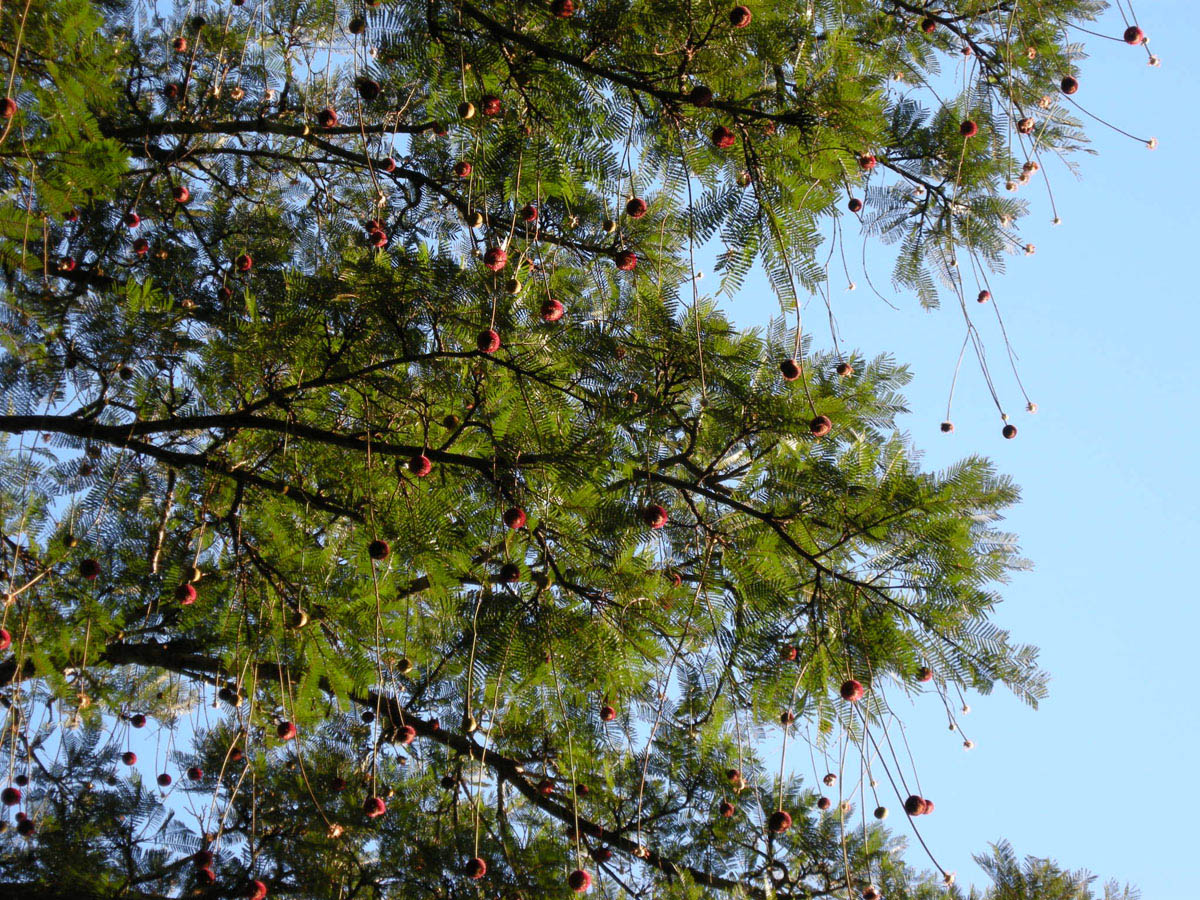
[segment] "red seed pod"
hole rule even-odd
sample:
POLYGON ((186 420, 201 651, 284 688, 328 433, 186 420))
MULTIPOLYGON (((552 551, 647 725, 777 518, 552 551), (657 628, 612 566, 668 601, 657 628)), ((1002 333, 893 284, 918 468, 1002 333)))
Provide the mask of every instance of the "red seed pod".
POLYGON ((402 745, 407 746, 412 744, 416 737, 416 731, 414 727, 406 724, 400 727, 397 731, 396 741, 402 745))
POLYGON ((789 813, 783 810, 777 810, 770 815, 768 822, 768 828, 773 833, 780 834, 785 832, 792 826, 792 818, 789 813))
POLYGON ((610 722, 614 720, 617 714, 615 708, 609 705, 605 705, 600 708, 599 713, 600 719, 604 722, 610 722))
POLYGON ((516 507, 512 507, 504 511, 502 516, 502 520, 507 527, 515 530, 524 527, 527 521, 527 516, 523 509, 516 507))
POLYGON ((419 454, 410 458, 408 462, 408 467, 411 472, 418 477, 425 477, 430 473, 432 466, 431 460, 423 454, 419 454))
POLYGON ((978 125, 974 120, 965 120, 960 125, 960 133, 963 137, 968 138, 977 135, 979 130, 978 125))
POLYGON ((848 204, 848 209, 853 213, 859 213, 863 209, 864 203, 858 198, 851 198, 848 204))
POLYGON ((291 721, 286 721, 278 724, 276 731, 277 737, 281 740, 288 741, 296 737, 297 731, 296 727, 291 721))
POLYGON ((1071 76, 1064 76, 1060 83, 1060 87, 1063 93, 1069 95, 1075 94, 1079 88, 1079 83, 1077 79, 1071 76))
POLYGON ((383 799, 375 796, 365 798, 362 809, 365 815, 369 818, 378 818, 383 816, 386 812, 386 805, 383 799))
POLYGON ((564 309, 563 305, 560 301, 553 299, 547 299, 542 303, 540 311, 540 316, 543 321, 547 323, 551 323, 559 321, 564 314, 564 309))
POLYGON ((619 270, 626 271, 630 271, 636 268, 638 260, 636 254, 629 250, 621 250, 615 255, 616 266, 619 270))
POLYGON ((864 687, 858 680, 851 679, 846 681, 841 685, 839 693, 842 698, 849 702, 856 702, 864 696, 864 687))
POLYGON ((632 218, 637 219, 643 217, 646 213, 648 208, 646 202, 642 199, 638 197, 634 197, 627 202, 625 208, 626 214, 632 218))
POLYGON ((922 31, 927 34, 933 34, 937 29, 938 24, 937 21, 931 18, 925 18, 920 25, 922 31))
POLYGON ((172 196, 175 201, 180 204, 185 204, 189 202, 191 194, 188 188, 182 185, 178 185, 172 188, 172 196))
POLYGON ((177 586, 174 592, 174 600, 182 605, 192 605, 197 598, 197 592, 195 587, 191 583, 183 582, 177 586))

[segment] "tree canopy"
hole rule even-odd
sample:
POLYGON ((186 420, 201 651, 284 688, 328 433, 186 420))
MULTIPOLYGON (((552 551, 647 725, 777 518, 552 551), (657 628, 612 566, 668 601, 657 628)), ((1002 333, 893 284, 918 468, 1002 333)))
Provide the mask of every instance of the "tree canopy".
MULTIPOLYGON (((1006 577, 1026 564, 1000 520, 1018 489, 980 455, 928 472, 898 423, 907 368, 814 338, 801 316, 805 297, 827 295, 831 258, 891 242, 892 287, 928 306, 951 297, 976 341, 970 310, 1010 252, 1024 252, 1021 191, 1047 158, 1081 150, 1074 29, 1103 12, 1100 1, 803 0, 794 4, 575 0, 242 0, 178 3, 137 0, 13 0, 0 6, 0 52, 9 73, 0 146, 2 304, 0 508, 4 602, 0 646, 3 804, 18 817, 0 838, 0 885, 25 897, 525 898, 570 895, 920 898, 964 894, 945 870, 926 875, 903 862, 882 820, 935 814, 896 735, 895 698, 944 705, 953 730, 962 694, 1002 685, 1034 704, 1046 690, 1036 653, 991 621, 1006 577), (749 330, 721 309, 759 266, 780 301, 779 318, 749 330), (698 258, 714 258, 716 279, 698 280, 698 258)), ((989 900, 1094 897, 1089 878, 996 847, 989 900)), ((1145 46, 1134 24, 1120 39, 1145 46)))

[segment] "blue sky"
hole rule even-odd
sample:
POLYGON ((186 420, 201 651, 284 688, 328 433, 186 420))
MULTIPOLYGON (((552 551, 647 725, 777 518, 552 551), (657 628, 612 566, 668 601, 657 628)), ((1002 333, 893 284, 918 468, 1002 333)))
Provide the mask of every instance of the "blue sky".
MULTIPOLYGON (((1089 37, 1077 100, 1089 110, 1138 135, 1158 137, 1155 152, 1093 123, 1088 125, 1097 157, 1082 157, 1079 181, 1058 163, 1047 166, 1063 224, 1054 228, 1043 188, 1022 188, 1033 207, 1024 232, 1039 248, 1035 256, 1012 256, 1006 273, 990 281, 1021 359, 1021 375, 1040 412, 1028 416, 1004 359, 993 318, 979 318, 1003 398, 1020 435, 1011 442, 1000 437, 1001 423, 969 356, 956 394, 953 436, 939 434, 952 370, 962 339, 961 315, 953 305, 926 314, 911 296, 897 295, 900 311, 891 310, 860 283, 852 294, 836 274, 831 295, 844 344, 870 354, 889 350, 915 370, 905 426, 934 468, 972 451, 988 454, 1023 487, 1023 502, 1007 519, 1036 568, 1009 585, 997 620, 1018 638, 1043 647, 1042 665, 1052 673, 1051 695, 1035 713, 1004 692, 973 698, 964 726, 978 747, 966 754, 934 697, 923 698, 905 717, 921 781, 938 810, 921 821, 923 834, 945 868, 958 871, 960 881, 983 881, 969 856, 1006 837, 1020 855, 1031 853, 1140 886, 1145 900, 1195 895, 1191 827, 1200 796, 1194 773, 1200 714, 1188 688, 1200 625, 1187 559, 1196 559, 1200 481, 1196 466, 1199 309, 1193 295, 1198 194, 1191 155, 1200 144, 1195 110, 1200 39, 1194 0, 1139 3, 1140 20, 1163 67, 1149 68, 1140 50, 1089 37)), ((763 324, 779 309, 761 277, 727 307, 740 325, 763 324)), ((874 282, 883 290, 890 269, 885 250, 867 251, 874 282)), ((820 346, 829 344, 823 307, 815 301, 806 316, 820 346)), ((1114 8, 1099 29, 1119 36, 1124 26, 1114 8)), ((917 847, 908 854, 914 865, 926 864, 917 847)))

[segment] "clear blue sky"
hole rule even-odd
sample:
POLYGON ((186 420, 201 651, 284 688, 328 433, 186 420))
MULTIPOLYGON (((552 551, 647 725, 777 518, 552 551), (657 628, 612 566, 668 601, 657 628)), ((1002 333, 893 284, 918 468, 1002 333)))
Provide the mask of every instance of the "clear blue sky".
MULTIPOLYGON (((1002 836, 1021 854, 1036 854, 1141 886, 1145 900, 1195 896, 1193 817, 1200 800, 1194 765, 1200 740, 1200 712, 1191 691, 1200 620, 1191 571, 1200 539, 1200 475, 1197 470, 1200 303, 1195 296, 1197 204, 1194 154, 1200 146, 1195 103, 1200 81, 1200 31, 1195 0, 1138 3, 1140 20, 1164 65, 1153 70, 1140 50, 1085 36, 1092 57, 1083 63, 1079 103, 1134 134, 1158 137, 1155 152, 1093 123, 1088 125, 1098 157, 1081 157, 1080 181, 1059 165, 1048 166, 1063 225, 1053 228, 1043 187, 1022 188, 1034 207, 1025 231, 1039 252, 1010 258, 1007 273, 991 280, 1038 414, 1025 414, 991 317, 980 317, 994 371, 1020 434, 1013 442, 1001 438, 999 418, 969 357, 955 402, 955 435, 938 433, 952 368, 962 340, 961 314, 952 306, 926 314, 911 297, 899 295, 900 312, 889 309, 863 285, 847 294, 842 276, 833 277, 834 308, 845 344, 868 353, 890 351, 916 371, 908 393, 913 414, 903 422, 934 468, 969 452, 986 453, 1023 486, 1023 502, 1007 519, 1036 568, 1008 585, 998 620, 1019 639, 1039 644, 1052 679, 1050 696, 1035 713, 1004 692, 973 698, 964 726, 978 747, 966 754, 931 696, 906 715, 923 787, 938 809, 920 824, 939 860, 963 881, 982 881, 969 856, 1002 836)), ((727 307, 740 325, 764 324, 779 308, 760 277, 727 307)), ((807 320, 820 346, 830 341, 821 303, 810 303, 807 320)), ((868 252, 874 281, 882 290, 890 270, 885 251, 868 252)), ((1124 26, 1113 9, 1100 30, 1119 36, 1124 26)), ((926 864, 917 847, 908 854, 915 865, 926 864)))

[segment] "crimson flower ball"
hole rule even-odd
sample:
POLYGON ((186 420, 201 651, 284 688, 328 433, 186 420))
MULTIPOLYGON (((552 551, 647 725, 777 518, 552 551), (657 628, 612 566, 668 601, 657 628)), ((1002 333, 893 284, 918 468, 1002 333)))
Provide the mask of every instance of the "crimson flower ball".
POLYGON ((265 883, 260 880, 252 880, 245 891, 245 896, 250 900, 264 900, 267 896, 267 887, 265 883))
POLYGON ((172 194, 173 198, 177 203, 184 204, 188 203, 190 199, 190 190, 185 186, 180 185, 174 187, 172 190, 172 194))
POLYGON ((872 154, 866 154, 859 157, 858 162, 860 169, 865 172, 869 172, 875 168, 878 162, 877 157, 872 154))
POLYGON ((823 796, 818 799, 816 806, 823 811, 830 809, 832 804, 830 798, 823 796))
POLYGON ((732 147, 736 142, 736 135, 732 130, 723 125, 718 125, 713 131, 711 135, 711 139, 714 146, 720 149, 727 149, 732 147))
POLYGON ((189 780, 194 781, 199 781, 203 779, 204 774, 202 769, 196 766, 188 767, 186 774, 189 780))
POLYGON ((486 354, 492 354, 501 347, 501 340, 499 335, 494 329, 486 329, 478 334, 476 343, 479 351, 486 354))
POLYGON ((317 123, 323 128, 328 129, 336 127, 339 123, 338 117, 336 111, 330 107, 326 107, 317 114, 317 123))
POLYGON ((1079 83, 1077 79, 1071 76, 1066 76, 1061 79, 1060 85, 1061 89, 1064 94, 1071 95, 1077 92, 1079 88, 1079 83))
POLYGON ((476 880, 482 879, 485 875, 487 871, 487 864, 482 858, 476 857, 469 860, 464 869, 466 875, 470 878, 476 880))
POLYGON ((559 321, 562 317, 564 313, 564 309, 563 305, 560 301, 553 299, 547 299, 542 303, 540 311, 540 317, 544 322, 551 323, 559 321))
POLYGON ((3 789, 0 793, 0 803, 6 806, 16 806, 20 801, 22 796, 21 792, 17 787, 9 786, 3 789))
POLYGON ((383 91, 379 82, 371 79, 361 79, 357 86, 359 95, 365 101, 369 102, 378 98, 383 91))
POLYGON ((777 810, 770 815, 768 822, 768 827, 771 832, 778 834, 785 832, 792 826, 792 818, 789 813, 783 810, 777 810))
POLYGON ((848 209, 853 213, 859 213, 863 208, 863 202, 858 198, 851 198, 848 204, 848 209))
POLYGON ((1017 121, 1017 129, 1020 134, 1024 135, 1028 135, 1032 134, 1036 126, 1035 120, 1031 117, 1023 117, 1017 121))
POLYGON ((502 582, 509 583, 514 583, 520 580, 520 569, 518 565, 510 562, 503 565, 500 570, 499 577, 502 582))
POLYGON ((194 586, 189 583, 185 582, 178 585, 174 592, 174 600, 182 605, 190 605, 194 603, 197 598, 197 592, 194 586))
POLYGON ((235 260, 235 266, 238 271, 243 272, 248 272, 252 270, 253 266, 253 259, 249 253, 242 253, 237 256, 235 260))
POLYGON ((500 271, 506 266, 507 260, 507 254, 505 250, 499 247, 491 247, 485 253, 483 259, 484 265, 489 269, 493 271, 500 271))
POLYGON ((855 702, 861 699, 864 695, 864 687, 859 681, 852 679, 846 681, 841 685, 839 693, 843 700, 850 702, 855 702))
POLYGON ((130 211, 124 215, 122 220, 124 225, 128 228, 132 229, 138 227, 141 221, 140 217, 136 212, 130 211))
POLYGON ((794 645, 784 645, 780 647, 780 658, 785 661, 795 661, 798 657, 798 648, 794 645))
POLYGON ((10 632, 6 629, 0 627, 0 652, 7 650, 11 644, 12 640, 10 632))
POLYGON ((91 581, 97 579, 101 571, 100 564, 94 559, 89 558, 81 561, 79 565, 79 573, 85 579, 91 581))
POLYGON ((123 763, 129 767, 137 763, 137 757, 135 753, 131 751, 127 751, 123 753, 121 758, 123 763))
POLYGON ((751 10, 747 7, 743 5, 739 5, 730 10, 729 17, 729 22, 735 28, 742 28, 746 27, 750 24, 752 17, 751 10))
POLYGON ((665 526, 668 520, 668 513, 666 509, 660 505, 656 504, 651 504, 643 509, 642 516, 645 523, 652 529, 660 529, 665 526))
POLYGON ((620 250, 615 257, 616 265, 619 270, 626 271, 630 271, 637 267, 637 258, 636 254, 629 250, 620 250))
POLYGON ((410 458, 408 462, 408 467, 411 472, 418 477, 425 477, 430 473, 432 466, 431 460, 423 454, 419 454, 410 458))
POLYGON ((400 727, 397 731, 397 742, 405 746, 411 745, 415 739, 416 735, 416 731, 414 727, 406 724, 400 727))
POLYGON ((610 722, 614 720, 617 714, 615 708, 609 705, 605 705, 600 708, 599 715, 601 720, 605 722, 610 722))
POLYGON ((1123 39, 1128 45, 1136 46, 1144 43, 1146 39, 1146 35, 1142 29, 1135 25, 1131 25, 1124 32, 1123 39))
POLYGON ((295 738, 297 730, 294 724, 289 721, 285 721, 280 723, 277 727, 276 731, 278 739, 286 741, 295 738))
POLYGON ((815 437, 822 437, 828 434, 832 428, 832 423, 829 417, 823 414, 817 416, 810 421, 810 433, 815 437))
POLYGON ((550 10, 552 15, 559 18, 569 18, 573 16, 575 9, 573 0, 553 0, 550 6, 550 10))
POLYGON ((1017 427, 1011 424, 1006 424, 1002 431, 1003 437, 1007 439, 1011 439, 1015 438, 1018 432, 1017 427))
POLYGON ((390 555, 390 545, 384 540, 377 539, 370 542, 367 549, 369 557, 374 560, 384 560, 390 555))
POLYGON ((722 800, 718 807, 719 815, 724 818, 730 818, 734 815, 736 808, 731 802, 722 800))
POLYGON ((779 369, 781 374, 785 381, 793 381, 799 378, 801 371, 800 367, 796 360, 792 359, 785 359, 779 365, 779 369))
POLYGON ((467 161, 457 161, 453 168, 454 173, 459 177, 464 178, 469 177, 472 173, 473 169, 471 163, 467 161))
POLYGON ((162 773, 157 776, 156 781, 160 787, 168 787, 172 782, 172 778, 170 774, 166 773, 162 773))
POLYGON ((484 115, 489 116, 495 116, 500 114, 502 110, 502 103, 500 97, 493 95, 486 95, 481 102, 481 110, 484 115))
POLYGON ((932 680, 933 676, 933 672, 931 668, 923 666, 917 670, 916 679, 919 682, 928 682, 932 680))
POLYGON ((5 97, 0 103, 0 118, 8 119, 13 117, 18 110, 18 106, 15 100, 9 97, 5 97))
POLYGON ((962 136, 967 138, 975 136, 978 132, 978 126, 976 122, 972 120, 965 120, 960 125, 960 133, 962 136))
POLYGON ((368 818, 377 818, 383 816, 386 812, 386 805, 382 798, 372 796, 366 799, 363 804, 363 811, 368 818))
POLYGON ((638 197, 633 197, 627 203, 625 209, 627 215, 636 219, 643 217, 646 213, 648 208, 646 202, 642 199, 638 197))
POLYGON ((714 98, 712 90, 704 85, 696 85, 691 91, 688 96, 689 101, 694 105, 700 107, 706 107, 710 106, 714 98))
POLYGON ((141 728, 145 726, 146 722, 146 715, 139 713, 131 715, 130 720, 131 725, 135 728, 141 728))
POLYGON ((940 426, 940 430, 944 433, 950 433, 954 431, 954 426, 952 422, 948 421, 943 421, 940 426))
POLYGON ((506 510, 503 514, 502 518, 505 525, 511 529, 520 529, 527 523, 527 516, 523 509, 517 507, 513 507, 506 510))
POLYGON ((578 869, 571 872, 567 880, 568 885, 575 893, 582 893, 587 891, 591 884, 591 876, 586 870, 578 869))

